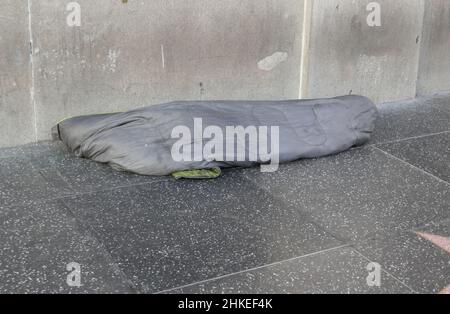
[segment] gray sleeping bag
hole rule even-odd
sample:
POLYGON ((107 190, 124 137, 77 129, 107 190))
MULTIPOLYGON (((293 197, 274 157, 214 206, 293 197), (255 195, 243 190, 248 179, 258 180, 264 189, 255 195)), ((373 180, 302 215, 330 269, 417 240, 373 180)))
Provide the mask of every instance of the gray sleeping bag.
POLYGON ((276 101, 182 101, 150 106, 122 113, 82 116, 68 119, 58 124, 54 130, 58 137, 78 156, 109 164, 115 169, 145 175, 169 175, 176 172, 188 170, 261 165, 263 171, 275 171, 278 164, 305 158, 321 157, 341 152, 355 146, 364 144, 370 139, 377 113, 375 105, 367 98, 360 96, 344 96, 328 99, 276 101))

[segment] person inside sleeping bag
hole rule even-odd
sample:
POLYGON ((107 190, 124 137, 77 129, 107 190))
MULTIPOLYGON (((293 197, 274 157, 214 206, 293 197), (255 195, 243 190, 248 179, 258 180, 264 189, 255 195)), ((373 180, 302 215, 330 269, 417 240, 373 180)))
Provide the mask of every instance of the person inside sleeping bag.
POLYGON ((143 175, 172 175, 177 178, 206 178, 220 176, 220 168, 261 166, 261 171, 268 172, 276 171, 279 164, 305 158, 316 158, 338 153, 358 145, 362 145, 369 140, 374 128, 377 112, 375 105, 367 97, 351 95, 325 99, 274 101, 180 101, 145 107, 121 113, 95 115, 76 117, 62 121, 54 129, 55 135, 66 144, 73 153, 81 157, 108 164, 116 170, 127 171, 143 175))

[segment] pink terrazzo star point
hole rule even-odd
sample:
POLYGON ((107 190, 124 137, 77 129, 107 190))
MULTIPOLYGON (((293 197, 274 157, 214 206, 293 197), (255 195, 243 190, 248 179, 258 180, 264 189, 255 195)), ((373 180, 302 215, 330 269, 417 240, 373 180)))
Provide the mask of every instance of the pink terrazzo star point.
MULTIPOLYGON (((430 234, 428 233, 416 232, 416 234, 422 238, 427 240, 431 242, 435 245, 439 247, 449 253, 450 253, 450 238, 437 235, 430 234)), ((450 294, 450 285, 438 293, 441 294, 450 294)))

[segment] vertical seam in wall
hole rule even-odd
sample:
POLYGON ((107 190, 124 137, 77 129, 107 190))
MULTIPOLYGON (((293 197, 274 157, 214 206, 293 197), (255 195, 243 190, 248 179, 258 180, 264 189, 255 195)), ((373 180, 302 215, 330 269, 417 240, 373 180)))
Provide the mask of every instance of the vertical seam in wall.
POLYGON ((29 38, 30 52, 29 50, 30 56, 31 77, 30 94, 30 99, 32 106, 33 110, 34 136, 34 141, 36 142, 38 141, 37 126, 37 114, 35 96, 35 81, 34 62, 33 57, 34 59, 34 53, 33 36, 32 31, 31 8, 32 4, 31 1, 33 0, 28 0, 28 8, 29 38))
POLYGON ((424 0, 420 0, 423 5, 423 10, 422 21, 420 39, 418 50, 419 50, 418 54, 417 67, 417 72, 415 86, 415 95, 413 96, 417 97, 419 94, 420 71, 421 69, 421 61, 423 49, 425 30, 425 23, 426 9, 426 5, 424 0))
POLYGON ((300 75, 299 98, 301 99, 307 97, 308 76, 309 72, 309 50, 311 30, 312 14, 312 0, 304 0, 302 34, 302 47, 301 52, 300 71, 300 75))
POLYGON ((165 45, 161 44, 161 56, 162 66, 164 70, 165 68, 165 57, 164 46, 165 45))

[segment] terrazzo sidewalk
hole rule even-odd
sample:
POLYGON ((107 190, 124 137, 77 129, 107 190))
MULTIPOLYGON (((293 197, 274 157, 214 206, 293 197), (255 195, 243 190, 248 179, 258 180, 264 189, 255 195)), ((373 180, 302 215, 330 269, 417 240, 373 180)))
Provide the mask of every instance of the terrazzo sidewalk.
POLYGON ((176 181, 170 178, 146 177, 116 172, 106 166, 71 156, 61 143, 51 142, 0 150, 0 293, 444 293, 450 291, 450 94, 381 105, 376 132, 370 144, 335 156, 282 165, 277 173, 263 174, 257 169, 235 169, 226 171, 220 179, 208 181, 176 181), (69 263, 78 263, 81 268, 81 287, 70 287, 67 282, 69 263), (372 277, 374 266, 381 265, 380 276, 372 277), (368 284, 374 278, 380 279, 379 285, 368 284))

